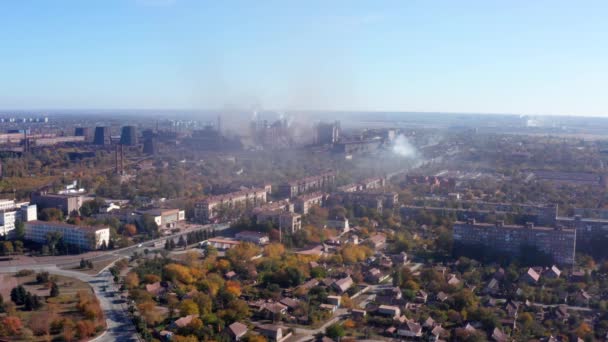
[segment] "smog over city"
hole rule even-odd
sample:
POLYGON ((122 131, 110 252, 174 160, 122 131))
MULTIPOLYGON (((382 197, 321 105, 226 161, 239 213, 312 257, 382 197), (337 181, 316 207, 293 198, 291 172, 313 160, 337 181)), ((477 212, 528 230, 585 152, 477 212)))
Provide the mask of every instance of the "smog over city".
POLYGON ((318 342, 479 341, 608 341, 608 97, 604 92, 608 73, 608 3, 594 0, 568 1, 305 1, 79 0, 38 1, 4 0, 0 6, 0 341, 318 342))

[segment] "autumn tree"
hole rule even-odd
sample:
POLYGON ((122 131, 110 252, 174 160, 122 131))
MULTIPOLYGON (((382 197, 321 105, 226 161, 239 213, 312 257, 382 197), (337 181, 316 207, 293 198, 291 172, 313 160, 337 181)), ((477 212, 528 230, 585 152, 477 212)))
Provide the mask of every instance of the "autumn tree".
POLYGON ((80 339, 86 339, 86 338, 94 335, 95 333, 95 325, 92 321, 88 320, 79 320, 76 324, 76 330, 80 339))
POLYGON ((181 317, 182 316, 193 315, 197 315, 199 314, 199 310, 198 306, 194 301, 190 299, 187 299, 182 301, 179 307, 181 317))
POLYGON ((185 284, 193 284, 194 279, 189 268, 185 266, 176 263, 172 263, 164 266, 164 274, 167 279, 173 281, 173 282, 178 281, 185 284))
POLYGON ((7 316, 2 319, 0 327, 0 333, 3 336, 17 336, 20 332, 23 326, 20 318, 13 316, 7 316))
POLYGON ((137 288, 138 287, 140 282, 139 280, 139 276, 134 272, 128 272, 124 279, 125 286, 129 289, 137 288))

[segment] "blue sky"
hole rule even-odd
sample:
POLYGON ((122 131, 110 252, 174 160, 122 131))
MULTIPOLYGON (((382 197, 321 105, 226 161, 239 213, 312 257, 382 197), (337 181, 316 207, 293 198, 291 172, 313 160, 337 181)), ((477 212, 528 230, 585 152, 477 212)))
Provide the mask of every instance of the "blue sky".
POLYGON ((599 115, 608 114, 608 96, 605 91, 608 73, 608 1, 464 1, 344 1, 336 0, 314 1, 96 0, 5 0, 0 2, 0 109, 147 108, 233 108, 421 111, 599 115))

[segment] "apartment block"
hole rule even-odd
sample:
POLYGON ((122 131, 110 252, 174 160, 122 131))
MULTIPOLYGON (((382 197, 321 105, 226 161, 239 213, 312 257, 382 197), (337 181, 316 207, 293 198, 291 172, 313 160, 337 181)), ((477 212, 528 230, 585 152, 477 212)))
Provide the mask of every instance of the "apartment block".
POLYGON ((226 194, 223 195, 211 196, 200 202, 195 203, 195 221, 203 223, 217 222, 221 219, 226 219, 233 215, 233 212, 243 209, 259 207, 267 202, 267 197, 268 187, 262 188, 254 188, 226 194))
POLYGON ((334 184, 336 177, 336 171, 328 171, 316 176, 306 177, 301 179, 288 182, 279 185, 278 189, 278 193, 288 198, 295 197, 299 195, 315 191, 318 191, 328 187, 334 184))
POLYGON ((312 206, 322 206, 326 197, 326 194, 320 192, 316 192, 310 194, 302 195, 298 197, 294 200, 295 210, 297 212, 304 215, 308 214, 309 211, 312 206))
POLYGON ((455 222, 453 232, 454 241, 467 245, 481 245, 494 250, 504 252, 514 256, 518 256, 523 246, 532 246, 545 253, 551 255, 556 263, 565 265, 574 263, 576 246, 576 230, 564 228, 536 227, 531 223, 524 226, 509 225, 499 222, 495 224, 477 223, 472 219, 465 222, 455 222))

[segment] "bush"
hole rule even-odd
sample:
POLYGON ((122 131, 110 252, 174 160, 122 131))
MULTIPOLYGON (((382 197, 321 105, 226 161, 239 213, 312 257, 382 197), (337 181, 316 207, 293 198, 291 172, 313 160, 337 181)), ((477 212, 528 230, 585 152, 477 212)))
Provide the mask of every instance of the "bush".
POLYGON ((33 270, 25 269, 17 272, 15 276, 18 277, 25 277, 33 275, 35 272, 33 270))

